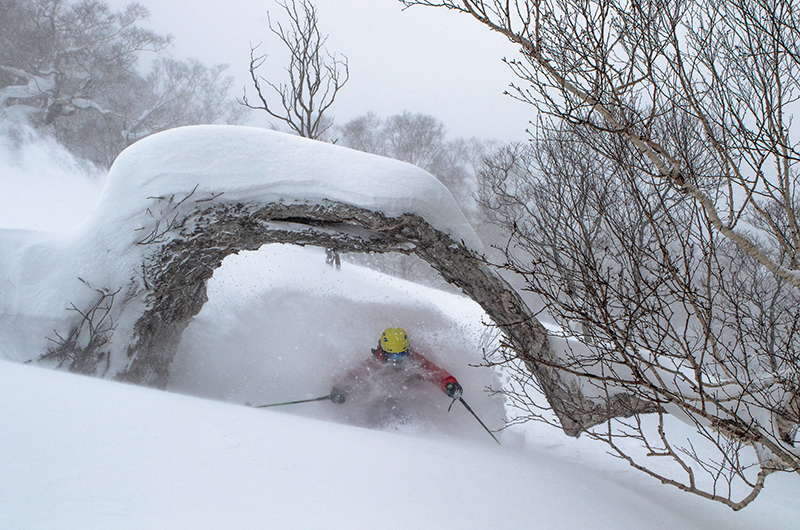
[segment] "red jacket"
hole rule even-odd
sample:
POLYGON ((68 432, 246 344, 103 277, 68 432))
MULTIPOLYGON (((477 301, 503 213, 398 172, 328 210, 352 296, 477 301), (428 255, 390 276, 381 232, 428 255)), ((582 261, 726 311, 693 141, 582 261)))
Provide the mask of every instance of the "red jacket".
POLYGON ((410 382, 416 379, 422 379, 433 383, 445 393, 447 384, 457 382, 456 378, 445 370, 439 367, 421 354, 411 350, 401 362, 396 363, 383 360, 381 350, 373 350, 373 355, 347 372, 334 383, 334 387, 348 393, 360 387, 372 384, 379 384, 382 378, 400 379, 405 382, 410 382))

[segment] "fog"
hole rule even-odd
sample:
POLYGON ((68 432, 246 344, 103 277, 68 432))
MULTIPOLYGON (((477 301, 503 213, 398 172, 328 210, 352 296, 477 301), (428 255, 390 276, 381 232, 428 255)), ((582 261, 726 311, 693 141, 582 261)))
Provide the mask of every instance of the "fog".
MULTIPOLYGON (((491 33, 474 20, 446 10, 416 7, 404 10, 398 0, 313 0, 318 12, 320 30, 329 36, 326 46, 329 52, 347 56, 350 67, 350 80, 341 91, 328 114, 340 125, 369 111, 385 116, 407 112, 431 114, 445 124, 451 137, 494 139, 501 141, 527 140, 525 130, 534 115, 534 108, 503 95, 515 78, 502 59, 514 57, 518 49, 500 35, 491 33)), ((254 95, 248 71, 251 45, 262 44, 258 52, 268 54, 267 61, 259 73, 272 81, 285 79, 286 53, 268 27, 267 10, 275 21, 285 20, 275 0, 241 0, 234 4, 220 0, 140 0, 152 14, 144 26, 175 37, 171 53, 180 58, 195 57, 208 64, 229 64, 228 73, 236 78, 234 95, 241 96, 245 87, 254 95)), ((251 124, 269 126, 269 121, 262 114, 254 113, 251 124)), ((118 9, 128 4, 127 0, 111 0, 108 4, 118 9)))
POLYGON ((6 120, 0 122, 0 183, 3 189, 0 195, 0 228, 26 229, 47 231, 64 229, 79 224, 88 214, 100 193, 106 173, 90 164, 77 159, 55 140, 38 132, 26 125, 6 120))

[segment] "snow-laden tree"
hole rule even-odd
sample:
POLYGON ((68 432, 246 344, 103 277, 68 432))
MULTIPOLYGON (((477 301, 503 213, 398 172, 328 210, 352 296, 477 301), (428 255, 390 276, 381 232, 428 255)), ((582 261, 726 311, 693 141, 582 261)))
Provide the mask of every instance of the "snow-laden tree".
MULTIPOLYGON (((439 6, 464 13, 520 46, 520 57, 506 61, 522 83, 512 87, 511 95, 534 106, 533 147, 509 146, 491 158, 483 175, 483 204, 507 232, 506 268, 526 278, 526 288, 540 296, 549 314, 564 328, 566 340, 556 369, 579 377, 606 417, 606 423, 584 422, 589 434, 609 444, 613 453, 660 480, 739 509, 754 499, 770 473, 780 470, 800 472, 800 452, 792 445, 800 416, 800 348, 798 326, 800 227, 797 221, 798 154, 793 122, 800 85, 798 48, 800 8, 795 1, 660 1, 578 0, 573 1, 401 0, 406 5, 439 6), (696 425, 697 436, 689 440, 675 439, 668 427, 671 415, 696 425)), ((542 417, 534 399, 522 389, 512 397, 534 417, 542 417)), ((506 360, 527 357, 511 345, 506 360)))
POLYGON ((103 2, 85 0, 71 5, 62 0, 3 0, 0 39, 0 102, 4 107, 13 106, 15 111, 27 113, 35 124, 51 125, 60 117, 71 115, 81 109, 95 108, 104 112, 105 102, 101 98, 127 81, 136 64, 140 51, 162 51, 169 43, 169 39, 138 27, 137 23, 147 17, 147 10, 138 4, 131 4, 123 12, 115 13, 103 2))
POLYGON ((22 117, 37 127, 50 129, 58 139, 74 152, 104 166, 110 166, 117 154, 136 140, 154 132, 181 125, 222 121, 233 123, 241 121, 242 112, 227 95, 232 80, 222 76, 225 66, 208 67, 195 60, 183 61, 160 57, 148 74, 139 73, 138 62, 143 53, 160 54, 169 46, 171 39, 140 27, 139 23, 148 17, 147 9, 134 2, 117 13, 105 3, 97 0, 64 1, 60 0, 0 0, 0 116, 22 117))
POLYGON ((4 351, 5 357, 32 361, 31 351, 40 350, 42 361, 87 374, 164 387, 184 329, 206 302, 206 283, 227 255, 273 243, 320 246, 342 252, 392 252, 418 255, 451 283, 480 304, 509 340, 539 362, 531 365, 567 431, 575 435, 583 426, 574 412, 591 406, 577 388, 551 368, 555 361, 544 330, 520 297, 482 257, 482 244, 444 186, 431 175, 409 164, 265 129, 219 125, 186 127, 151 135, 125 150, 112 167, 99 202, 88 221, 72 234, 0 232, 0 325, 5 332, 23 334, 24 352, 4 351))

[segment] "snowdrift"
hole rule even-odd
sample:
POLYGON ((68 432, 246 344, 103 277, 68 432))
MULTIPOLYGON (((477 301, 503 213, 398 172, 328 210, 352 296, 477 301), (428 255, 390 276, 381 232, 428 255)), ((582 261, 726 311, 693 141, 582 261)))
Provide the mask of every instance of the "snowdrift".
POLYGON ((776 485, 739 514, 638 476, 623 463, 605 470, 597 467, 597 460, 608 461, 595 452, 558 454, 540 440, 538 450, 525 452, 496 446, 488 437, 482 441, 451 437, 375 431, 206 400, 0 361, 0 530, 179 529, 286 529, 397 530, 437 528, 491 529, 692 530, 782 530, 795 527, 800 513, 789 477, 776 477, 776 485))

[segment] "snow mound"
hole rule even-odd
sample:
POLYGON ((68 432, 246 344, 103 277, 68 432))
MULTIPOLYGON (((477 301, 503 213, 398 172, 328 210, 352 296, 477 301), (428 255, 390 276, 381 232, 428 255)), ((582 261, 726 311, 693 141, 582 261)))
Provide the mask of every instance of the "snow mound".
POLYGON ((483 246, 446 187, 434 177, 418 167, 399 161, 266 129, 227 125, 199 125, 172 129, 143 139, 122 152, 111 168, 95 214, 96 221, 118 226, 147 209, 149 198, 176 194, 215 195, 223 192, 222 201, 303 202, 335 201, 395 216, 405 213, 418 214, 436 228, 473 249, 482 250, 483 246))

